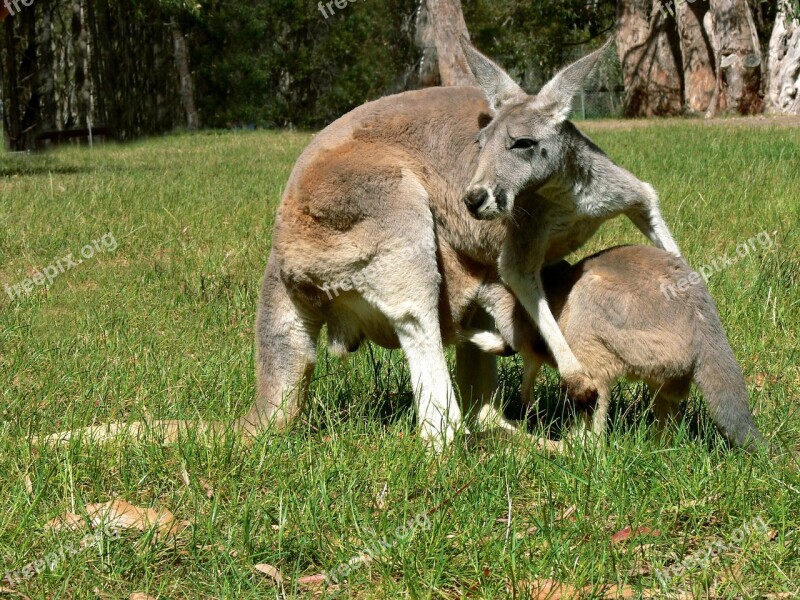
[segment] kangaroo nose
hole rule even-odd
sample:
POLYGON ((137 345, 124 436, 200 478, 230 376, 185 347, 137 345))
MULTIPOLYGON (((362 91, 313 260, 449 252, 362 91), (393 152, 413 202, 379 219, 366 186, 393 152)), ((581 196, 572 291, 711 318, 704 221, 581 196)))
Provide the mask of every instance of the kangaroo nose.
POLYGON ((481 187, 468 190, 463 199, 470 212, 475 213, 488 198, 488 191, 482 187, 481 187))

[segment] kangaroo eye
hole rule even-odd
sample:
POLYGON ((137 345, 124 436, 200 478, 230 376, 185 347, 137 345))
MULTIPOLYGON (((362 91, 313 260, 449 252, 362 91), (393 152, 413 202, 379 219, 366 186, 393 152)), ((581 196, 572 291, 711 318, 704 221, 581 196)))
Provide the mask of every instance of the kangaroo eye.
POLYGON ((515 140, 510 149, 521 149, 523 150, 532 148, 538 145, 538 141, 528 138, 522 138, 515 140))

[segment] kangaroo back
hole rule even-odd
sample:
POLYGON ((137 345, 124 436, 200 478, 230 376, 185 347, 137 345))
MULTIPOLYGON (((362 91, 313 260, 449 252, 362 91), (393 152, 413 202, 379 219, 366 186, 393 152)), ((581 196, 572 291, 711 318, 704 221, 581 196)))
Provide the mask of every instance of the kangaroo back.
POLYGON ((666 385, 682 380, 693 380, 705 397, 710 415, 722 434, 734 445, 753 451, 766 441, 755 426, 748 404, 748 393, 742 373, 727 339, 714 300, 699 277, 689 287, 677 285, 682 280, 690 281, 693 273, 684 261, 656 248, 641 246, 627 246, 608 249, 585 259, 566 271, 544 274, 549 299, 570 344, 585 348, 579 356, 583 364, 591 366, 599 373, 641 379, 666 385))

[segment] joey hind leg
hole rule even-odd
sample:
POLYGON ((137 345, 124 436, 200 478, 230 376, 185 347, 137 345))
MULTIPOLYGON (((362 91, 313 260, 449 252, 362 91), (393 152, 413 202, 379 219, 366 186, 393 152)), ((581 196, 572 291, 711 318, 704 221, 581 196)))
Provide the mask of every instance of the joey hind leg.
POLYGON ((648 385, 654 393, 654 398, 652 408, 656 429, 657 438, 665 442, 670 440, 671 434, 682 419, 682 406, 684 401, 688 398, 690 391, 690 385, 681 385, 665 387, 658 389, 656 386, 648 385))
POLYGON ((474 342, 459 345, 456 350, 456 380, 461 402, 462 413, 479 429, 497 428, 516 429, 515 424, 505 418, 499 401, 497 363, 495 355, 488 353, 485 345, 480 343, 480 340, 494 338, 494 351, 502 351, 505 342, 489 332, 496 326, 492 318, 484 311, 478 310, 466 325, 469 331, 476 331, 474 342))

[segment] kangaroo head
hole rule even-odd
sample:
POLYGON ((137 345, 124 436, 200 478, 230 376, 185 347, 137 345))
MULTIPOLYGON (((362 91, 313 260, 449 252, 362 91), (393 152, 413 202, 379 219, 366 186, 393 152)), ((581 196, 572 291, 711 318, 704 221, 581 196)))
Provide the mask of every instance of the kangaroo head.
POLYGON ((563 134, 564 123, 570 115, 573 96, 580 91, 585 80, 609 44, 611 39, 601 48, 561 70, 535 95, 529 95, 498 66, 462 39, 462 44, 470 69, 487 97, 494 118, 480 133, 477 140, 480 147, 477 169, 467 188, 463 199, 470 212, 478 219, 492 219, 512 212, 516 196, 523 190, 537 190, 564 167, 567 161, 568 137, 563 134))

